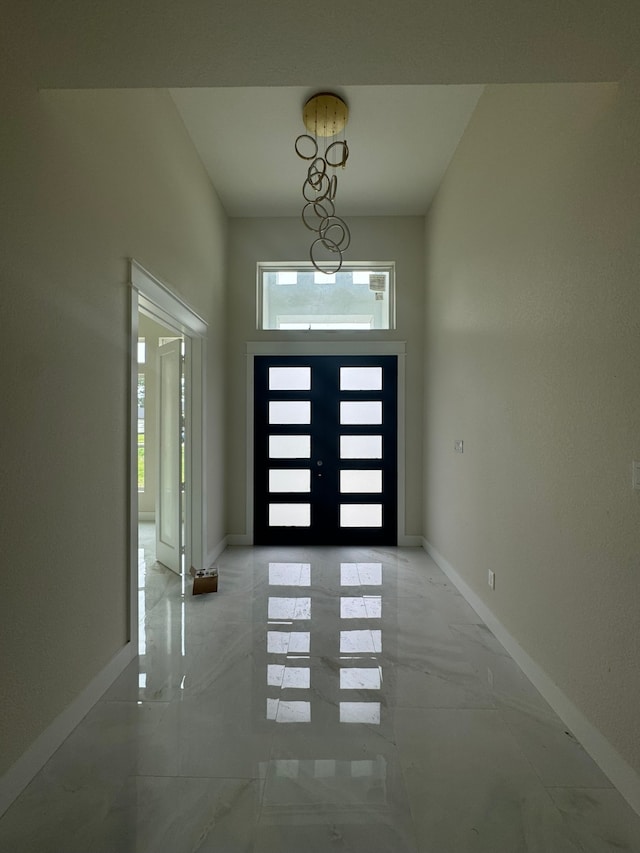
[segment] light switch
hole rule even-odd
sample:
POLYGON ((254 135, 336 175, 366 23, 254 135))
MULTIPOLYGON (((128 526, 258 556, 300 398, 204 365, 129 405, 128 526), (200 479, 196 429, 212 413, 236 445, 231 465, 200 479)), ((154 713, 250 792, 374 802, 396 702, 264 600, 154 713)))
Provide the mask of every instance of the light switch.
POLYGON ((455 440, 454 443, 454 451, 458 453, 463 453, 463 440, 455 440))

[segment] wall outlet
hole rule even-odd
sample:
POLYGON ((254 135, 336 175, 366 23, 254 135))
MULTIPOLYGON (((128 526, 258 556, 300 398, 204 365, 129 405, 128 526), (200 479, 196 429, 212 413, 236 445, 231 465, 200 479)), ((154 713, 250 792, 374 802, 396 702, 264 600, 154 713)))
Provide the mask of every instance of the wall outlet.
POLYGON ((454 451, 458 453, 463 453, 463 440, 455 440, 454 443, 454 451))
POLYGON ((489 587, 493 590, 495 590, 495 574, 492 570, 488 570, 488 583, 489 587))

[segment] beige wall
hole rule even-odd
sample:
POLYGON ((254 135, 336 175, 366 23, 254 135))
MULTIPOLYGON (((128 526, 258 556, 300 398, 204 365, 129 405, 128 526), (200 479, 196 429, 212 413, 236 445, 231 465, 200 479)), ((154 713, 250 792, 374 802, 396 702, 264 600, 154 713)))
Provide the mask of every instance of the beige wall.
MULTIPOLYGON (((316 340, 363 340, 356 333, 262 332, 256 331, 256 262, 261 261, 298 261, 307 259, 310 245, 309 233, 298 218, 257 219, 234 219, 230 221, 229 253, 228 424, 230 439, 228 477, 228 531, 232 534, 249 534, 246 525, 246 341, 316 340)), ((406 534, 421 533, 422 483, 420 473, 422 462, 421 424, 424 264, 423 232, 424 220, 420 217, 349 218, 352 240, 348 255, 350 261, 396 261, 397 329, 367 333, 367 340, 398 340, 407 342, 406 373, 406 436, 407 442, 406 517, 406 534)))
POLYGON ((638 699, 640 695, 640 493, 631 490, 631 461, 640 458, 640 157, 640 85, 630 77, 622 85, 490 86, 481 99, 427 220, 427 325, 425 419, 425 534, 531 656, 636 770, 640 770, 638 699), (464 439, 464 455, 453 454, 453 439, 464 439), (495 593, 487 586, 487 569, 496 571, 495 593))
POLYGON ((127 259, 132 256, 166 281, 211 324, 208 368, 209 390, 208 471, 210 540, 219 541, 224 532, 221 431, 224 312, 225 215, 167 93, 149 91, 40 93, 15 89, 0 92, 0 190, 0 324, 2 404, 0 517, 1 521, 0 676, 3 697, 0 718, 0 773, 7 769, 124 645, 128 634, 127 598, 129 297, 127 259))

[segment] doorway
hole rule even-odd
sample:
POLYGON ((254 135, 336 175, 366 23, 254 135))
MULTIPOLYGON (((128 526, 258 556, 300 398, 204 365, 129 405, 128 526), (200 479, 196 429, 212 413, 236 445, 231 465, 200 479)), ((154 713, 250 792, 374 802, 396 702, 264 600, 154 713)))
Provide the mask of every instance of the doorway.
MULTIPOLYGON (((137 644, 140 593, 139 510, 139 440, 138 435, 139 413, 138 397, 139 381, 138 344, 140 319, 145 316, 165 329, 165 335, 159 337, 159 343, 172 351, 167 365, 166 378, 158 383, 164 388, 167 411, 162 418, 156 408, 162 405, 159 393, 153 416, 163 423, 171 443, 162 451, 171 480, 170 499, 165 502, 164 510, 173 514, 170 530, 173 542, 177 542, 178 564, 171 568, 180 576, 184 592, 185 572, 191 565, 200 568, 205 564, 206 544, 206 515, 204 509, 204 377, 206 322, 200 317, 166 285, 135 261, 130 261, 131 303, 130 488, 129 554, 130 576, 129 600, 130 604, 129 636, 132 642, 137 644)), ((162 487, 158 481, 153 491, 153 514, 158 508, 161 517, 163 510, 159 492, 162 487)), ((149 544, 149 529, 141 544, 149 544)), ((161 536, 166 539, 167 524, 161 536)), ((155 555, 164 562, 169 558, 155 555)), ((153 546, 157 547, 154 535, 153 546)))
POLYGON ((138 530, 140 543, 144 543, 146 564, 158 562, 178 575, 184 572, 185 518, 184 498, 186 482, 185 459, 185 433, 186 391, 185 379, 186 355, 185 336, 178 330, 158 321, 141 308, 138 325, 138 495, 139 521, 145 528, 138 530))
POLYGON ((398 506, 397 435, 398 364, 396 355, 290 356, 268 355, 254 358, 254 543, 264 545, 397 545, 398 506))

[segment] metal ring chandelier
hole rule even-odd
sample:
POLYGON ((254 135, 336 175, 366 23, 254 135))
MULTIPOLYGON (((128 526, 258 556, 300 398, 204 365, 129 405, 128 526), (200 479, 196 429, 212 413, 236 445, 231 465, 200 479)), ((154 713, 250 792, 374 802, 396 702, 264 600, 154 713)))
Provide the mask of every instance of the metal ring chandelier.
POLYGON ((321 273, 332 274, 341 270, 343 254, 350 244, 351 236, 346 222, 336 214, 335 203, 338 181, 335 170, 345 167, 349 156, 349 150, 346 138, 336 139, 327 145, 327 140, 334 138, 344 131, 348 117, 347 104, 335 94, 320 93, 311 97, 305 104, 303 110, 303 121, 307 132, 298 136, 294 144, 297 156, 309 163, 302 189, 302 194, 305 202, 301 215, 304 226, 317 235, 311 243, 309 255, 313 266, 321 273), (322 153, 319 141, 324 142, 322 153))

